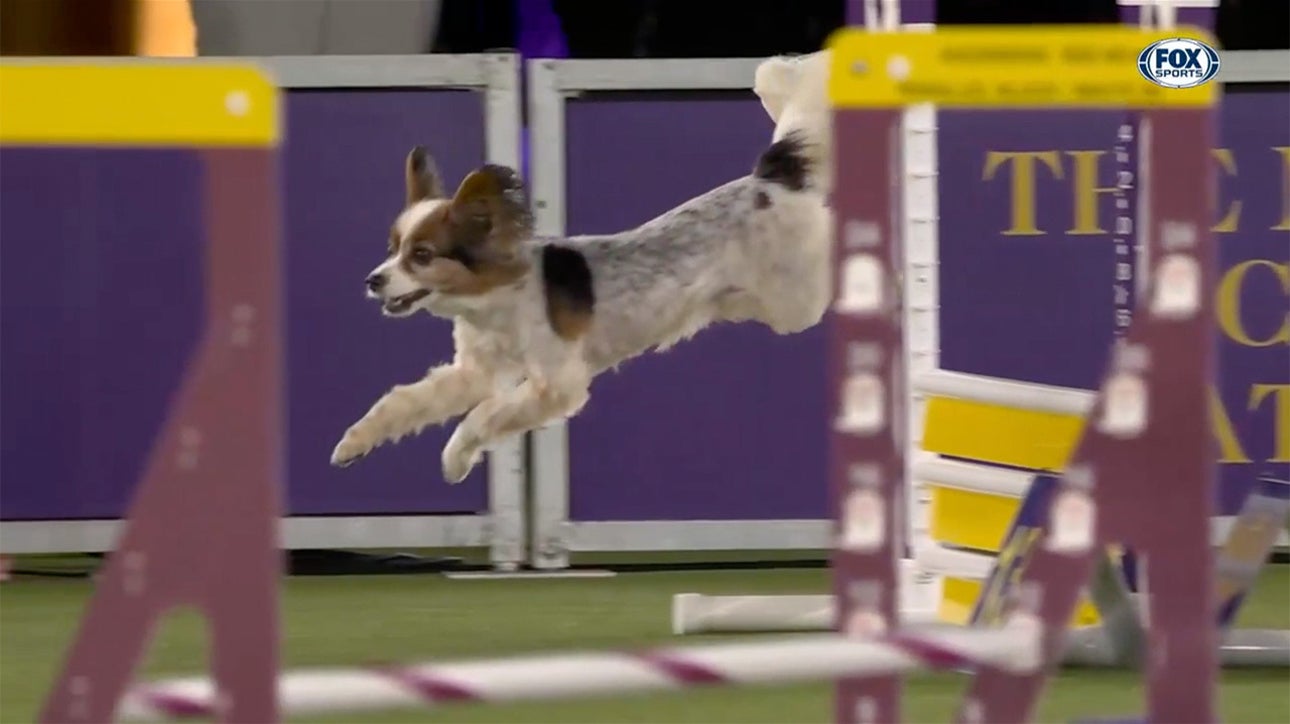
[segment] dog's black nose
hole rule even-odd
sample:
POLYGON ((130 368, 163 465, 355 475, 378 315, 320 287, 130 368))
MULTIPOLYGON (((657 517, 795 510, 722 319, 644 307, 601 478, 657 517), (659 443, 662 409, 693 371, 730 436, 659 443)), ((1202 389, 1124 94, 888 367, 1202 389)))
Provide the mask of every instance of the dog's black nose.
POLYGON ((387 279, 384 274, 378 272, 370 275, 366 278, 365 282, 368 289, 374 292, 380 291, 387 284, 387 279))

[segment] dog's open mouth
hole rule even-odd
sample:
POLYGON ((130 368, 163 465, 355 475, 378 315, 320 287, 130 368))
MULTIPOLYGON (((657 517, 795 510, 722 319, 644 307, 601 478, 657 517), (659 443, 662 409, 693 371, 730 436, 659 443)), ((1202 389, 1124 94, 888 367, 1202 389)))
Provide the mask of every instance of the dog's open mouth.
POLYGON ((401 314, 406 312, 417 302, 430 294, 428 290, 420 289, 404 295, 385 301, 382 308, 385 314, 401 314))

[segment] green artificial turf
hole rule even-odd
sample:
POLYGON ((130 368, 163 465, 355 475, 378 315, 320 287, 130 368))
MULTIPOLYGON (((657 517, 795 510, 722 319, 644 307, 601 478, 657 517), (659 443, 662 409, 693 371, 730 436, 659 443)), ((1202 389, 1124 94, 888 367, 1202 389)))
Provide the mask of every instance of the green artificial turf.
MULTIPOLYGON (((617 648, 678 641, 669 634, 670 598, 675 592, 736 593, 820 592, 827 589, 827 571, 806 569, 628 573, 605 579, 459 581, 432 575, 294 578, 285 583, 285 657, 291 666, 356 664, 498 654, 549 649, 617 648)), ((612 722, 826 722, 831 716, 829 684, 715 690, 568 702, 535 703, 337 717, 329 721, 408 722, 412 721, 537 723, 612 722)), ((25 578, 0 586, 0 723, 32 721, 91 588, 85 579, 25 578)), ((1067 669, 1050 686, 1041 709, 1041 721, 1066 721, 1079 717, 1131 715, 1140 712, 1141 692, 1137 676, 1131 672, 1067 669)), ((1290 673, 1285 670, 1226 671, 1223 678, 1222 709, 1225 722, 1290 722, 1290 673)), ((201 672, 204 662, 204 632, 200 620, 192 613, 178 613, 164 623, 145 666, 148 675, 201 672)), ((966 680, 954 675, 911 676, 906 685, 906 720, 914 722, 947 721, 966 680)), ((1270 566, 1244 608, 1242 626, 1290 629, 1290 566, 1270 566)))

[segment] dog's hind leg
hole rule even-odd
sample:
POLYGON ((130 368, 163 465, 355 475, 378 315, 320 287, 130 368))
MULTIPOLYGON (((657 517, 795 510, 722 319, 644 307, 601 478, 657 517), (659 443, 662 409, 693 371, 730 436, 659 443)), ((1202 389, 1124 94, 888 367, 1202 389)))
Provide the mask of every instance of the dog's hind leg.
POLYGON ((481 369, 458 362, 433 368, 421 381, 395 387, 377 401, 368 412, 348 429, 332 453, 331 464, 343 467, 362 457, 384 442, 396 441, 406 435, 417 433, 429 425, 441 423, 468 410, 484 399, 491 390, 489 378, 481 369))
POLYGON ((461 421, 443 451, 442 458, 444 477, 451 483, 460 483, 479 460, 483 451, 511 435, 539 428, 548 423, 574 415, 585 405, 589 397, 589 376, 585 374, 566 374, 557 379, 530 376, 517 386, 502 394, 484 400, 461 421))

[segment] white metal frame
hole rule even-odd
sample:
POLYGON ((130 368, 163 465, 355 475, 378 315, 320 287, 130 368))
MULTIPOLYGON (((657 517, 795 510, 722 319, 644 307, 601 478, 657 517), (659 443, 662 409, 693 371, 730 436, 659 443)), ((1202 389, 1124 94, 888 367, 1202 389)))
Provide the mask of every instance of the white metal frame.
MULTIPOLYGON (((245 59, 264 67, 282 89, 402 88, 465 89, 484 93, 485 160, 519 169, 521 164, 519 58, 513 53, 494 53, 473 55, 279 56, 245 59)), ((493 449, 488 456, 488 515, 303 516, 285 518, 280 530, 283 548, 489 547, 491 560, 498 568, 511 569, 523 562, 525 554, 525 504, 527 469, 522 438, 517 437, 493 449)), ((105 552, 113 548, 121 523, 117 520, 0 521, 0 553, 105 552)), ((159 60, 155 63, 190 63, 194 60, 159 60)), ((122 59, 104 58, 94 62, 127 62, 122 59)), ((229 62, 224 59, 200 59, 195 62, 229 62)))
MULTIPOLYGON (((828 520, 688 521, 616 521, 576 522, 568 520, 570 487, 567 428, 563 421, 533 433, 531 462, 530 561, 537 568, 566 568, 571 551, 763 549, 820 549, 828 547, 828 520)), ((538 232, 553 235, 565 234, 566 190, 565 101, 583 92, 602 90, 749 90, 760 59, 672 60, 616 60, 532 61, 528 67, 532 162, 531 180, 538 232)), ((939 372, 938 181, 936 112, 932 106, 915 106, 906 111, 903 127, 905 153, 903 182, 908 203, 903 231, 908 239, 905 277, 907 346, 905 362, 909 377, 909 465, 919 465, 925 396, 932 389, 913 382, 915 378, 933 387, 944 381, 953 388, 953 374, 939 372)), ((1220 79, 1226 83, 1290 82, 1290 51, 1240 51, 1223 53, 1220 79)), ((914 548, 927 544, 927 493, 911 474, 909 520, 914 548)), ((1055 395, 1069 401, 1080 397, 1082 391, 1055 391, 1055 395)), ((1215 520, 1215 536, 1222 536, 1230 521, 1215 520)), ((925 30, 931 26, 907 25, 909 31, 925 30)))
MULTIPOLYGON (((828 549, 828 520, 686 520, 574 522, 569 520, 570 485, 567 425, 561 421, 536 432, 532 436, 531 476, 530 563, 538 569, 567 568, 571 551, 712 550, 757 549, 828 549)), ((531 146, 531 181, 538 232, 555 235, 565 234, 566 192, 565 100, 587 91, 618 90, 751 90, 759 59, 652 59, 648 60, 541 60, 528 63, 531 146)))
MULTIPOLYGON (((562 421, 533 434, 530 561, 537 568, 567 568, 571 551, 794 549, 828 549, 831 522, 825 519, 641 521, 568 521, 570 483, 567 426, 562 421)), ((566 190, 564 101, 588 90, 751 90, 759 59, 665 60, 533 61, 528 66, 533 190, 538 232, 557 236, 565 233, 566 190)), ((904 230, 911 240, 905 273, 912 303, 906 311, 911 340, 905 367, 912 372, 932 371, 938 364, 937 300, 936 119, 934 108, 928 105, 910 108, 905 117, 907 198, 914 200, 904 230)), ((910 504, 910 517, 915 532, 926 529, 924 505, 910 504)), ((921 442, 920 417, 911 414, 909 440, 921 442)), ((910 25, 909 30, 925 30, 931 26, 910 25)))

